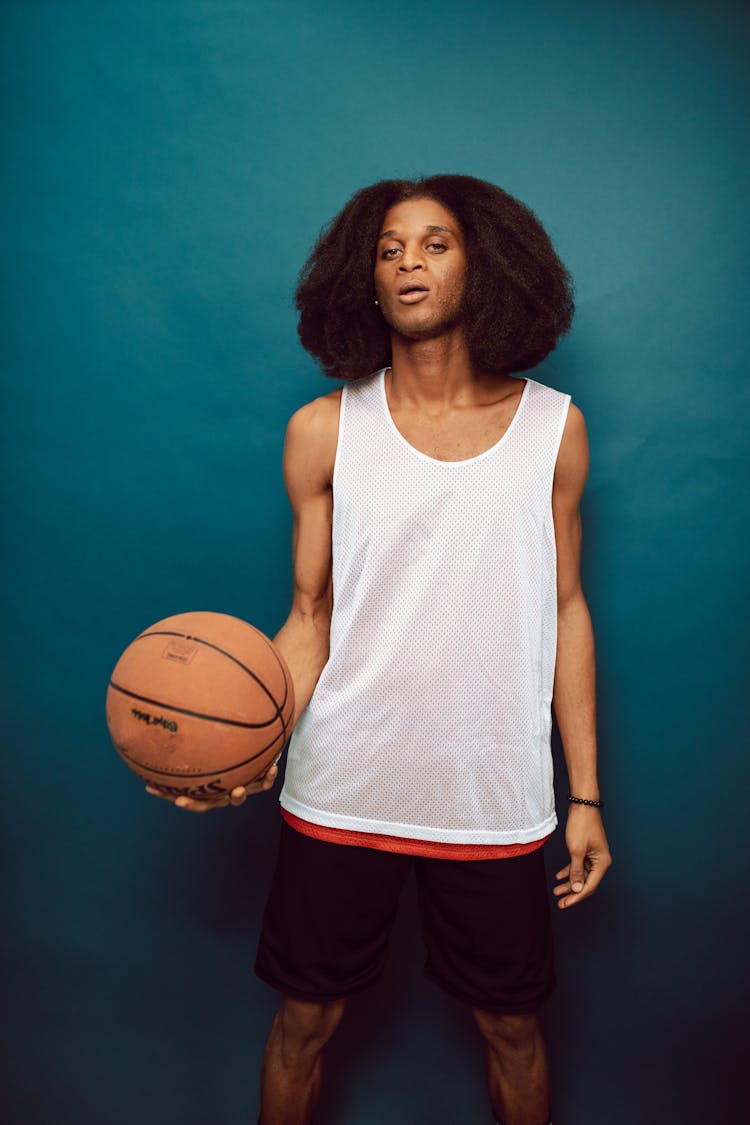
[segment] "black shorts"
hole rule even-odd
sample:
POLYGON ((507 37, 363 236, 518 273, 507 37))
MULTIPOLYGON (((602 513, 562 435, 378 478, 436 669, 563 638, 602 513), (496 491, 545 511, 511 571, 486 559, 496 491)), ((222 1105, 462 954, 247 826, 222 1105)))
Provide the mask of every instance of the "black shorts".
POLYGON ((472 1006, 500 1013, 534 1012, 556 986, 550 905, 542 846, 521 856, 484 860, 433 859, 317 840, 300 833, 282 821, 277 861, 263 922, 254 971, 262 980, 287 995, 306 1000, 330 1000, 348 996, 376 983, 384 971, 389 937, 402 887, 414 863, 424 943, 427 949, 424 975, 452 996, 472 1006))

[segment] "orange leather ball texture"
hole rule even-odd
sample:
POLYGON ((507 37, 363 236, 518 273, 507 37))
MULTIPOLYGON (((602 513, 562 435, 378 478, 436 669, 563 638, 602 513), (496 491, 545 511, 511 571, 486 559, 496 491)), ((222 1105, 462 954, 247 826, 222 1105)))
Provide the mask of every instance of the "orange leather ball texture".
POLYGON ((288 666, 271 640, 251 624, 224 613, 192 612, 167 617, 141 632, 122 654, 113 671, 107 692, 106 717, 112 741, 125 763, 144 780, 168 794, 209 799, 257 779, 283 751, 290 735, 294 709, 294 690, 288 666))

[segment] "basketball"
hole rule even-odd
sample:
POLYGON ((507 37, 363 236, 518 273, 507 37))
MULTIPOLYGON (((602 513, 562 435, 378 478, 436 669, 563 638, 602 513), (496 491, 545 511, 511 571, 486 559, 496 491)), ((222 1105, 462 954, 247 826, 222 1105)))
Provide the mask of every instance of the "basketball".
POLYGON ((257 779, 285 749, 294 713, 293 685, 287 665, 272 641, 258 629, 237 617, 215 612, 191 612, 165 618, 140 633, 122 654, 113 671, 107 691, 106 718, 112 741, 122 760, 142 779, 165 794, 206 800, 229 793, 235 788, 257 779))

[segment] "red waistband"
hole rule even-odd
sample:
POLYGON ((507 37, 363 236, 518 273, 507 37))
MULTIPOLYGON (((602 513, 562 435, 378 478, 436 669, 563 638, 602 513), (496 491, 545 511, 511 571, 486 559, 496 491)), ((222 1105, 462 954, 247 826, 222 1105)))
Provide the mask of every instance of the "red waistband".
POLYGON ((484 844, 460 844, 419 840, 396 836, 354 831, 319 825, 299 818, 282 808, 281 815, 291 827, 310 837, 328 842, 433 858, 449 858, 463 860, 478 860, 518 856, 535 850, 542 846, 552 833, 538 840, 526 843, 514 843, 502 845, 484 844))

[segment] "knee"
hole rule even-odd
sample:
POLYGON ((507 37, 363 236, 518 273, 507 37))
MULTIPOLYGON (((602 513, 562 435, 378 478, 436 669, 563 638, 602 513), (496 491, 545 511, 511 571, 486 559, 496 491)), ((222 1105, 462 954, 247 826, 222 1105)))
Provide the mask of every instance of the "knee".
POLYGON ((501 1052, 513 1051, 520 1052, 533 1050, 539 1033, 538 1019, 535 1013, 513 1014, 498 1014, 475 1008, 473 1012, 478 1028, 489 1046, 494 1050, 501 1052))
POLYGON ((325 1045, 338 1027, 344 1012, 346 1000, 320 1001, 303 1001, 285 996, 276 1018, 278 1028, 286 1051, 296 1055, 302 1053, 317 1054, 325 1045))

